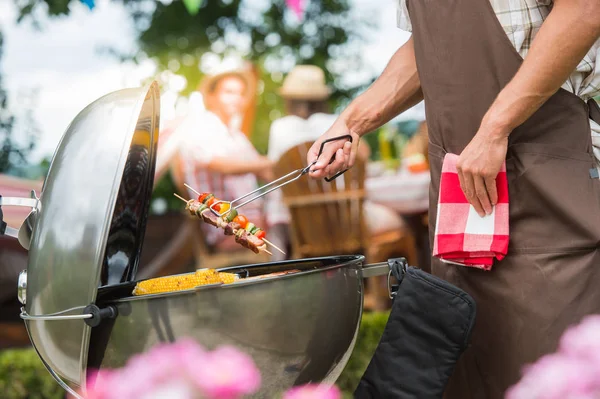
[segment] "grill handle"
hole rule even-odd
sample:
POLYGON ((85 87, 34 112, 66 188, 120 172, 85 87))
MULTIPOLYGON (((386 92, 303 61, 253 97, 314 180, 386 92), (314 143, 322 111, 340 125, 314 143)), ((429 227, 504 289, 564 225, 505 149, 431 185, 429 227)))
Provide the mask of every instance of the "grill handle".
POLYGON ((103 319, 115 318, 118 314, 117 308, 114 306, 110 306, 101 309, 97 305, 92 304, 85 307, 82 314, 68 315, 63 315, 65 313, 76 310, 81 308, 74 308, 53 314, 43 315, 29 315, 22 306, 20 315, 21 319, 29 321, 46 321, 69 320, 84 320, 89 326, 94 327, 98 326, 103 319))
POLYGON ((392 258, 385 262, 374 263, 372 264, 363 265, 362 270, 362 276, 365 278, 387 275, 387 280, 388 292, 390 299, 394 298, 398 288, 402 281, 408 265, 407 260, 401 257, 399 258, 392 258), (392 285, 392 276, 396 279, 397 283, 392 285))

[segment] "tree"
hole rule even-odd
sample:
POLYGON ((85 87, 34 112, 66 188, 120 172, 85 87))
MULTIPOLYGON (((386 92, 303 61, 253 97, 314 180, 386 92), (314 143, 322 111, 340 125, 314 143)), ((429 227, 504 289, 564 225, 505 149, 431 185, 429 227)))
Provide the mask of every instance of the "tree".
MULTIPOLYGON (((3 87, 1 74, 0 76, 0 144, 1 148, 0 153, 0 173, 12 172, 17 167, 27 164, 27 160, 28 156, 34 148, 36 139, 35 128, 27 135, 25 144, 20 144, 14 139, 13 132, 13 128, 15 125, 16 119, 9 107, 7 91, 3 87)), ((2 57, 3 36, 0 30, 0 61, 2 57)), ((27 126, 30 128, 34 127, 29 119, 27 126)))
MULTIPOLYGON (((113 49, 108 50, 120 58, 138 61, 147 57, 154 59, 161 70, 173 72, 186 78, 187 85, 181 94, 186 96, 195 89, 205 73, 198 67, 214 56, 222 57, 234 53, 259 64, 260 76, 264 85, 258 103, 254 141, 259 151, 266 151, 268 128, 272 119, 282 113, 282 102, 274 93, 281 80, 282 74, 298 63, 308 63, 323 67, 334 89, 330 105, 336 108, 350 100, 365 84, 357 87, 345 85, 341 78, 344 74, 361 68, 362 61, 360 44, 370 25, 368 15, 355 16, 351 11, 348 0, 308 0, 302 22, 298 20, 293 12, 287 8, 285 0, 273 0, 260 9, 241 0, 204 0, 198 13, 193 15, 188 12, 183 1, 145 0, 112 0, 122 4, 128 9, 139 34, 138 39, 140 52, 132 54, 123 54, 113 49)), ((36 22, 37 9, 44 9, 48 16, 61 16, 69 14, 70 6, 81 0, 14 0, 20 11, 19 21, 30 20, 36 22)))

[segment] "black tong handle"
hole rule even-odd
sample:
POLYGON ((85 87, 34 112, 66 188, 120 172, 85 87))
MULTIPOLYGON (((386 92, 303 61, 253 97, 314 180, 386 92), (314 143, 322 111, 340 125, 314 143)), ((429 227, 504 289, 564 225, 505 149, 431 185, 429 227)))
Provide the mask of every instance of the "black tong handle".
MULTIPOLYGON (((347 139, 352 143, 353 140, 351 135, 342 135, 344 136, 340 136, 332 138, 326 140, 321 144, 319 153, 317 159, 320 157, 323 151, 325 144, 330 142, 339 140, 343 139, 347 139)), ((332 177, 328 178, 326 176, 325 181, 330 182, 334 180, 341 175, 347 171, 349 169, 345 169, 345 170, 339 172, 332 177)), ((335 152, 329 163, 330 164, 334 162, 335 158, 335 152)))

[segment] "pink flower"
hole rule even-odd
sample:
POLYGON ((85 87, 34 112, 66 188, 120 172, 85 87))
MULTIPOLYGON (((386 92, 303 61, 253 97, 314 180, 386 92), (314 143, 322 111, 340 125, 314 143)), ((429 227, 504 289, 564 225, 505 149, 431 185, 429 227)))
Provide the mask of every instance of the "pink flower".
POLYGON ((196 388, 193 380, 193 376, 190 372, 193 365, 198 364, 206 354, 205 350, 197 343, 190 339, 184 339, 172 344, 158 344, 145 353, 132 356, 123 368, 116 370, 103 370, 91 374, 88 383, 88 399, 117 399, 165 397, 175 397, 183 399, 195 397, 196 388), (166 396, 168 391, 174 396, 166 396), (155 396, 162 391, 161 395, 155 396))
POLYGON ((89 376, 87 380, 88 388, 87 399, 110 399, 110 385, 111 385, 110 381, 114 372, 115 371, 109 370, 103 370, 101 371, 91 371, 89 376), (99 383, 96 385, 97 379, 99 383))
POLYGON ((598 376, 587 362, 559 354, 552 354, 543 357, 534 364, 525 368, 523 378, 514 386, 509 389, 506 394, 505 399, 573 399, 597 397, 592 395, 599 395, 600 391, 598 383, 598 376))
POLYGON ((598 374, 600 380, 600 315, 593 315, 584 318, 582 322, 576 326, 569 328, 563 335, 560 341, 559 350, 569 356, 576 357, 590 361, 598 374))
POLYGON ((341 399, 341 393, 336 386, 330 386, 313 384, 309 384, 289 389, 285 394, 283 399, 341 399))
POLYGON ((132 357, 121 370, 103 370, 98 373, 91 373, 88 383, 89 389, 87 397, 91 399, 156 399, 160 398, 195 399, 200 395, 207 399, 237 399, 243 395, 255 393, 260 388, 261 376, 252 359, 245 354, 232 347, 221 347, 212 352, 207 352, 193 340, 183 339, 173 344, 159 344, 147 352, 132 357))
POLYGON ((203 357, 202 361, 194 365, 194 381, 204 395, 209 399, 233 399, 238 398, 244 395, 255 393, 259 388, 261 383, 261 378, 260 373, 253 361, 251 357, 233 347, 227 346, 223 346, 207 354, 203 357))

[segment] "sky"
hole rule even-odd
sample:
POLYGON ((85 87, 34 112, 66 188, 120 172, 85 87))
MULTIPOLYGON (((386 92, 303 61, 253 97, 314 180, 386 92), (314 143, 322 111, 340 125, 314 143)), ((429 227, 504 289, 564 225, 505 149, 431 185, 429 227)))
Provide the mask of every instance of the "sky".
MULTIPOLYGON (((84 4, 75 3, 69 16, 64 18, 42 19, 43 32, 37 31, 28 23, 16 24, 16 10, 11 0, 0 0, 0 23, 4 37, 3 55, 0 64, 11 107, 18 114, 20 104, 32 104, 34 118, 40 131, 40 138, 30 161, 36 162, 53 153, 65 129, 78 113, 90 103, 110 92, 128 87, 139 86, 142 80, 157 73, 154 65, 150 60, 137 65, 131 63, 123 63, 99 51, 100 47, 112 46, 124 50, 135 49, 135 31, 127 13, 120 4, 104 0, 97 0, 95 8, 90 11, 84 4), (34 97, 28 97, 28 93, 35 93, 34 97)), ((368 9, 376 11, 378 29, 371 37, 363 52, 367 69, 377 74, 381 72, 394 52, 409 38, 409 34, 396 27, 396 0, 351 0, 358 11, 368 9)), ((174 113, 174 93, 163 93, 161 101, 161 124, 174 113)), ((422 118, 422 104, 404 115, 402 119, 410 117, 422 118)), ((19 138, 19 126, 15 126, 15 136, 19 138)))

